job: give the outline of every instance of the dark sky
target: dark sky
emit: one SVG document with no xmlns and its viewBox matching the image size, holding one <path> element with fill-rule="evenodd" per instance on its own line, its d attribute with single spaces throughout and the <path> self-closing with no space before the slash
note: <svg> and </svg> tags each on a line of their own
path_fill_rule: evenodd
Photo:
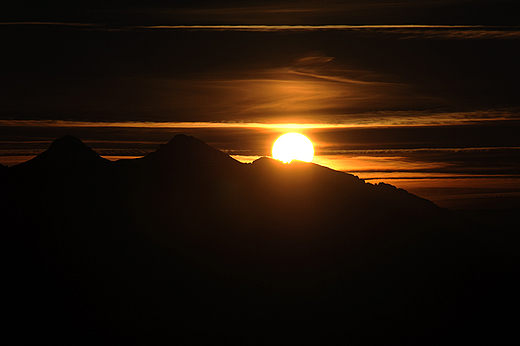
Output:
<svg viewBox="0 0 520 346">
<path fill-rule="evenodd" d="M 66 118 L 110 121 L 114 118 L 127 120 L 182 121 L 213 120 L 257 120 L 261 118 L 325 117 L 327 121 L 336 114 L 391 110 L 464 109 L 492 109 L 518 106 L 518 42 L 520 29 L 512 26 L 519 24 L 520 13 L 517 1 L 408 1 L 380 1 L 88 1 L 11 1 L 0 13 L 0 34 L 4 45 L 1 63 L 2 95 L 0 99 L 5 118 Z M 246 31 L 206 29 L 202 31 L 171 29 L 152 29 L 151 25 L 312 25 L 298 32 L 280 29 L 270 33 Z M 392 24 L 477 25 L 464 28 L 373 28 L 357 30 L 314 30 L 312 26 L 331 24 Z M 291 108 L 290 83 L 299 84 L 302 78 L 305 86 L 298 96 L 310 101 Z M 266 89 L 274 90 L 282 79 L 288 82 L 274 94 L 265 93 Z"/>
<path fill-rule="evenodd" d="M 24 119 L 102 121 L 203 121 L 346 123 L 359 125 L 390 124 L 438 125 L 454 119 L 457 126 L 461 120 L 517 120 L 520 101 L 518 40 L 520 36 L 518 4 L 514 1 L 402 1 L 262 1 L 250 2 L 228 1 L 133 1 L 54 1 L 50 2 L 28 1 L 9 2 L 0 15 L 0 38 L 3 46 L 0 64 L 0 105 L 3 119 Z M 304 25 L 298 29 L 281 26 L 271 26 L 267 32 L 263 25 Z"/>
<path fill-rule="evenodd" d="M 284 29 L 272 32 L 164 29 L 145 29 L 132 27 L 117 31 L 70 26 L 32 24 L 28 25 L 5 25 L 0 28 L 5 49 L 1 64 L 2 92 L 0 98 L 5 118 L 66 119 L 108 121 L 124 120 L 177 121 L 284 121 L 288 120 L 343 121 L 346 114 L 388 111 L 399 111 L 406 117 L 406 111 L 448 110 L 465 111 L 507 109 L 519 107 L 519 72 L 518 31 L 514 29 L 501 30 L 474 28 L 459 29 L 401 28 L 370 28 L 358 30 L 313 30 L 312 27 L 296 32 Z"/>
<path fill-rule="evenodd" d="M 72 1 L 54 1 L 22 0 L 8 2 L 0 17 L 2 21 L 57 21 L 92 22 L 128 24 L 304 24 L 463 24 L 486 25 L 518 25 L 518 2 L 513 0 L 500 0 L 496 1 L 484 0 L 373 0 L 363 1 L 359 0 L 339 1 L 330 0 L 314 1 L 187 1 L 88 1 L 84 0 Z"/>
</svg>

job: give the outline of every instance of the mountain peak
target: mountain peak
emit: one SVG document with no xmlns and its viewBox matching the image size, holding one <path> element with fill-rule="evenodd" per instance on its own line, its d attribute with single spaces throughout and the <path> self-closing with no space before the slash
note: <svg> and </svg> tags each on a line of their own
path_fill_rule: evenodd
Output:
<svg viewBox="0 0 520 346">
<path fill-rule="evenodd" d="M 66 135 L 53 141 L 48 149 L 49 152 L 73 153 L 88 150 L 92 150 L 84 144 L 80 139 L 74 136 L 70 135 Z"/>
<path fill-rule="evenodd" d="M 48 167 L 75 168 L 73 167 L 82 168 L 99 164 L 108 160 L 102 158 L 93 150 L 86 145 L 78 138 L 70 135 L 66 135 L 53 141 L 47 150 L 30 160 L 17 166 L 43 166 Z"/>
<path fill-rule="evenodd" d="M 49 159 L 53 158 L 57 159 L 77 162 L 84 161 L 99 161 L 104 160 L 95 152 L 78 138 L 70 135 L 66 135 L 53 141 L 50 146 L 42 155 L 44 155 Z"/>
<path fill-rule="evenodd" d="M 237 161 L 226 154 L 210 146 L 204 142 L 192 136 L 181 134 L 177 134 L 166 144 L 162 145 L 154 152 L 148 155 L 147 159 L 163 163 L 174 164 L 181 164 L 196 167 L 222 165 L 239 163 Z"/>
<path fill-rule="evenodd" d="M 177 134 L 166 144 L 168 145 L 172 145 L 184 143 L 185 144 L 198 142 L 202 142 L 202 141 L 192 136 L 190 136 L 183 134 Z"/>
</svg>

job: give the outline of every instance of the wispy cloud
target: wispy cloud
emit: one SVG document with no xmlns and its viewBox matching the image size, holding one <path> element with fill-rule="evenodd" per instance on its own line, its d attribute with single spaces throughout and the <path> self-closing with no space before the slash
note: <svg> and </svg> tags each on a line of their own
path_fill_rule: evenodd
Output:
<svg viewBox="0 0 520 346">
<path fill-rule="evenodd" d="M 94 23 L 64 22 L 2 22 L 0 26 L 28 25 L 55 26 L 64 26 L 75 27 L 92 30 L 104 30 L 108 31 L 117 30 L 133 31 L 138 30 L 169 30 L 212 31 L 277 32 L 341 31 L 348 31 L 364 33 L 379 33 L 392 34 L 404 39 L 454 39 L 458 40 L 477 39 L 520 39 L 520 27 L 514 26 L 459 25 L 395 25 L 391 24 L 371 25 L 261 25 L 254 24 L 248 25 L 136 25 L 114 25 Z"/>
<path fill-rule="evenodd" d="M 269 129 L 330 129 L 355 128 L 426 127 L 468 125 L 482 123 L 489 123 L 520 120 L 520 116 L 517 112 L 505 110 L 491 111 L 455 112 L 442 113 L 426 111 L 401 111 L 349 114 L 347 119 L 337 122 L 330 121 L 318 122 L 274 122 L 268 120 L 264 122 L 216 121 L 169 122 L 153 121 L 116 121 L 112 122 L 92 121 L 44 120 L 30 120 L 0 119 L 0 127 L 15 127 L 96 128 L 131 128 L 154 129 L 196 129 L 213 128 L 217 129 L 230 128 Z"/>
<path fill-rule="evenodd" d="M 398 35 L 402 35 L 402 39 L 416 39 L 461 40 L 490 39 L 520 39 L 520 29 L 517 27 L 511 28 L 489 27 L 474 27 L 472 28 L 437 28 L 437 30 L 419 30 L 416 28 L 410 28 L 396 29 L 394 33 Z"/>
<path fill-rule="evenodd" d="M 520 178 L 520 167 L 517 162 L 520 157 L 520 147 L 484 147 L 480 148 L 435 148 L 376 150 L 337 150 L 333 151 L 325 150 L 317 152 L 315 162 L 347 172 L 356 172 L 365 177 L 411 177 L 416 176 L 421 177 L 434 175 L 438 177 L 443 177 L 456 175 L 465 176 L 481 176 L 485 175 L 494 176 L 500 175 Z"/>
<path fill-rule="evenodd" d="M 324 81 L 371 86 L 393 85 L 395 87 L 404 86 L 393 82 L 386 82 L 382 80 L 386 77 L 366 71 L 351 69 L 334 63 L 334 57 L 324 55 L 318 52 L 296 60 L 293 65 L 285 69 L 285 72 L 289 74 L 309 77 Z"/>
<path fill-rule="evenodd" d="M 353 31 L 364 30 L 368 31 L 373 30 L 418 29 L 482 29 L 487 27 L 482 26 L 466 25 L 150 25 L 148 26 L 136 26 L 133 28 L 152 29 L 194 30 L 225 31 L 311 31 L 324 30 Z"/>
<path fill-rule="evenodd" d="M 222 31 L 241 31 L 264 32 L 297 31 L 351 31 L 368 33 L 373 32 L 391 34 L 404 38 L 437 39 L 456 39 L 460 40 L 471 39 L 520 39 L 520 27 L 514 27 L 487 26 L 479 25 L 178 25 L 174 26 L 164 25 L 157 25 L 155 26 L 143 26 L 135 28 L 148 29 L 193 30 Z"/>
</svg>

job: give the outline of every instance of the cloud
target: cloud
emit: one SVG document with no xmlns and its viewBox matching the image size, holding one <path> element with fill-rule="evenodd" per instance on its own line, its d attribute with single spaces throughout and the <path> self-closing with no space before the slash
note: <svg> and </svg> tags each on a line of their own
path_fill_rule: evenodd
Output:
<svg viewBox="0 0 520 346">
<path fill-rule="evenodd" d="M 324 150 L 317 152 L 315 162 L 347 172 L 356 172 L 364 177 L 382 177 L 416 178 L 433 177 L 437 178 L 459 176 L 504 176 L 520 178 L 520 147 L 489 147 L 485 148 L 433 148 L 411 149 L 367 150 L 338 150 L 332 151 Z"/>
<path fill-rule="evenodd" d="M 425 39 L 448 40 L 473 40 L 484 39 L 488 40 L 499 39 L 509 39 L 516 40 L 520 39 L 520 31 L 517 27 L 512 28 L 494 27 L 469 27 L 467 28 L 438 28 L 425 30 L 410 28 L 396 30 L 394 34 L 401 35 L 403 39 Z"/>
<path fill-rule="evenodd" d="M 379 33 L 390 34 L 405 39 L 453 39 L 462 40 L 485 39 L 520 39 L 520 29 L 516 27 L 486 26 L 476 25 L 179 25 L 175 26 L 163 25 L 158 26 L 143 26 L 134 28 L 147 29 L 182 30 L 230 31 L 270 32 L 297 31 L 350 31 L 369 34 L 372 33 Z"/>
<path fill-rule="evenodd" d="M 520 112 L 516 109 L 500 109 L 498 110 L 488 110 L 456 112 L 422 111 L 395 111 L 356 113 L 350 114 L 348 118 L 335 122 L 330 120 L 321 122 L 307 122 L 303 121 L 291 122 L 278 122 L 267 119 L 263 122 L 250 122 L 241 120 L 221 121 L 95 121 L 69 120 L 0 119 L 0 128 L 22 127 L 59 128 L 128 128 L 151 129 L 177 129 L 208 128 L 221 129 L 232 128 L 267 129 L 331 129 L 396 128 L 405 127 L 409 128 L 418 127 L 438 127 L 472 125 L 484 124 L 488 125 L 504 123 L 516 123 L 520 118 Z"/>
<path fill-rule="evenodd" d="M 384 78 L 388 78 L 389 76 L 377 75 L 369 71 L 350 69 L 340 64 L 335 64 L 334 57 L 328 56 L 318 52 L 317 52 L 301 58 L 297 59 L 292 66 L 285 69 L 287 73 L 301 76 L 310 77 L 320 80 L 350 84 L 370 85 L 375 86 L 392 85 L 395 87 L 403 86 L 395 83 L 380 81 Z"/>
<path fill-rule="evenodd" d="M 161 89 L 168 94 L 171 104 L 184 110 L 225 120 L 241 119 L 246 122 L 327 122 L 350 121 L 355 113 L 402 108 L 415 109 L 442 105 L 442 100 L 421 94 L 408 84 L 392 82 L 393 76 L 350 67 L 343 62 L 335 60 L 334 57 L 319 53 L 312 53 L 301 56 L 284 66 L 236 71 L 226 71 L 221 74 L 216 73 L 203 79 L 179 80 L 163 80 Z M 188 93 L 196 96 L 185 97 Z"/>
<path fill-rule="evenodd" d="M 81 28 L 87 30 L 113 31 L 165 30 L 202 31 L 271 32 L 301 32 L 324 31 L 349 31 L 368 34 L 373 33 L 393 35 L 403 39 L 435 39 L 440 40 L 444 39 L 457 40 L 494 39 L 520 39 L 520 28 L 516 26 L 457 25 L 409 25 L 395 24 L 367 25 L 263 25 L 254 24 L 240 25 L 143 25 L 126 25 L 71 22 L 2 22 L 0 26 L 64 26 Z"/>
</svg>

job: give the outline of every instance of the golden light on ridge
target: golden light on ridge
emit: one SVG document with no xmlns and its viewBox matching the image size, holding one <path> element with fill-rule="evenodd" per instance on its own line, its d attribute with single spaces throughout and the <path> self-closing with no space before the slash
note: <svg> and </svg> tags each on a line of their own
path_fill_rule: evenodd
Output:
<svg viewBox="0 0 520 346">
<path fill-rule="evenodd" d="M 311 162 L 314 155 L 314 148 L 311 141 L 305 136 L 299 133 L 286 133 L 278 138 L 275 142 L 272 149 L 272 157 L 285 163 L 289 163 L 293 160 L 297 160 L 307 162 Z"/>
</svg>

